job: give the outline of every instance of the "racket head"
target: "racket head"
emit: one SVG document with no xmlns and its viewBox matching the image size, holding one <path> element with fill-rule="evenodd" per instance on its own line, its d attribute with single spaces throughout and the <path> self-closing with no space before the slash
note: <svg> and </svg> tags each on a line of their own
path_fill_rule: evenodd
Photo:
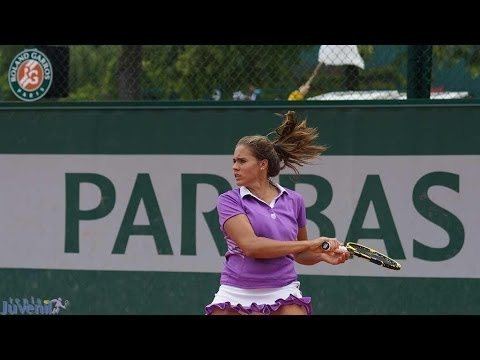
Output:
<svg viewBox="0 0 480 360">
<path fill-rule="evenodd" d="M 390 269 L 397 270 L 401 270 L 401 265 L 397 262 L 389 257 L 371 248 L 353 242 L 349 242 L 345 245 L 350 254 L 361 257 L 370 261 L 376 264 Z"/>
</svg>

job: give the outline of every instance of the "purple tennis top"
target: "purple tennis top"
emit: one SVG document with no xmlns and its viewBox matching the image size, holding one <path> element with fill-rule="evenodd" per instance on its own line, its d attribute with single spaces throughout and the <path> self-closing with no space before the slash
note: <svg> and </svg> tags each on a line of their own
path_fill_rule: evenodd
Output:
<svg viewBox="0 0 480 360">
<path fill-rule="evenodd" d="M 298 229 L 306 225 L 306 213 L 303 199 L 300 194 L 292 190 L 284 188 L 277 184 L 273 184 L 280 190 L 278 196 L 269 204 L 258 198 L 254 195 L 244 186 L 225 192 L 218 197 L 217 208 L 219 216 L 220 227 L 226 240 L 228 249 L 225 255 L 226 260 L 219 283 L 242 288 L 272 288 L 284 286 L 296 280 L 297 276 L 295 268 L 293 255 L 288 255 L 276 258 L 264 259 L 258 259 L 246 256 L 233 240 L 229 238 L 224 229 L 224 223 L 230 218 L 239 214 L 244 214 L 248 217 L 256 236 L 268 238 L 279 241 L 297 241 Z"/>
</svg>

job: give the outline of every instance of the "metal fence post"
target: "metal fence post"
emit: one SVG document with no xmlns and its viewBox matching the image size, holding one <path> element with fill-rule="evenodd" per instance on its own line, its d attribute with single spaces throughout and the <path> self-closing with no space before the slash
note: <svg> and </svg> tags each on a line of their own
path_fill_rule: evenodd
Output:
<svg viewBox="0 0 480 360">
<path fill-rule="evenodd" d="M 431 78 L 432 62 L 432 45 L 410 45 L 408 48 L 407 87 L 407 99 L 424 98 L 430 99 Z"/>
</svg>

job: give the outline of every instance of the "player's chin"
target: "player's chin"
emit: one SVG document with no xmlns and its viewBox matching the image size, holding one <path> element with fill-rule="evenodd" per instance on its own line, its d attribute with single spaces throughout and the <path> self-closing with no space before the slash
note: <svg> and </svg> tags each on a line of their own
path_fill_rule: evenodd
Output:
<svg viewBox="0 0 480 360">
<path fill-rule="evenodd" d="M 237 186 L 244 186 L 244 181 L 242 181 L 242 179 L 235 178 L 235 182 Z"/>
</svg>

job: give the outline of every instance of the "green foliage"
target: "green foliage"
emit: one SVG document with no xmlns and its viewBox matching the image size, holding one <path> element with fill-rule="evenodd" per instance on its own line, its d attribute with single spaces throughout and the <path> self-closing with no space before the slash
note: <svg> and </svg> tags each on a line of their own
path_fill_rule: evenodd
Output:
<svg viewBox="0 0 480 360">
<path fill-rule="evenodd" d="M 365 61 L 371 58 L 374 54 L 374 46 L 372 45 L 358 45 L 358 49 L 361 56 Z"/>
<path fill-rule="evenodd" d="M 480 75 L 480 47 L 477 45 L 438 45 L 433 47 L 433 58 L 434 64 L 440 68 L 450 68 L 464 61 L 464 63 L 471 77 L 474 79 Z"/>
<path fill-rule="evenodd" d="M 108 100 L 115 99 L 118 93 L 116 79 L 117 62 L 120 52 L 120 46 L 101 46 L 83 45 L 79 46 L 70 46 L 70 93 L 68 98 L 63 101 L 88 100 Z"/>
<path fill-rule="evenodd" d="M 360 82 L 359 90 L 405 90 L 407 86 L 407 64 L 408 54 L 406 46 L 405 49 L 398 51 L 391 61 L 382 66 L 379 66 L 368 68 L 364 72 L 360 73 L 359 83 Z"/>
<path fill-rule="evenodd" d="M 180 76 L 174 65 L 176 60 L 186 46 L 179 45 L 167 45 L 165 46 L 144 46 L 142 62 L 143 74 L 142 85 L 144 98 L 151 100 L 176 100 L 180 97 L 177 93 L 175 78 L 176 79 Z"/>
<path fill-rule="evenodd" d="M 299 86 L 301 74 L 297 74 L 296 70 L 301 59 L 300 54 L 313 46 L 284 46 L 214 45 L 208 46 L 194 45 L 178 46 L 145 47 L 143 64 L 145 75 L 144 87 L 147 97 L 186 100 L 199 100 L 209 98 L 215 88 L 219 88 L 224 92 L 224 99 L 231 100 L 232 92 L 240 90 L 245 92 L 250 84 L 262 89 L 279 88 L 293 89 Z"/>
<path fill-rule="evenodd" d="M 236 91 L 247 92 L 249 84 L 263 90 L 261 100 L 286 99 L 289 93 L 306 81 L 312 72 L 316 64 L 319 45 L 165 45 L 157 46 L 145 45 L 142 49 L 141 99 L 150 100 L 200 100 L 209 99 L 214 89 L 220 88 L 223 93 L 222 100 L 232 100 L 232 94 Z M 118 67 L 121 50 L 121 45 L 75 45 L 70 47 L 69 96 L 59 101 L 89 101 L 114 100 L 118 99 Z M 371 90 L 406 89 L 407 46 L 388 46 L 358 45 L 359 51 L 366 63 L 366 68 L 358 73 L 357 90 Z M 433 67 L 447 69 L 463 64 L 470 77 L 474 79 L 480 75 L 480 47 L 471 45 L 437 46 L 433 47 Z M 346 90 L 344 66 L 321 70 L 312 85 L 310 95 L 316 95 L 327 92 Z M 9 65 L 16 54 L 24 49 L 34 47 L 29 45 L 0 46 L 0 100 L 18 100 L 9 88 L 7 74 Z M 388 55 L 383 62 L 380 52 Z"/>
</svg>

